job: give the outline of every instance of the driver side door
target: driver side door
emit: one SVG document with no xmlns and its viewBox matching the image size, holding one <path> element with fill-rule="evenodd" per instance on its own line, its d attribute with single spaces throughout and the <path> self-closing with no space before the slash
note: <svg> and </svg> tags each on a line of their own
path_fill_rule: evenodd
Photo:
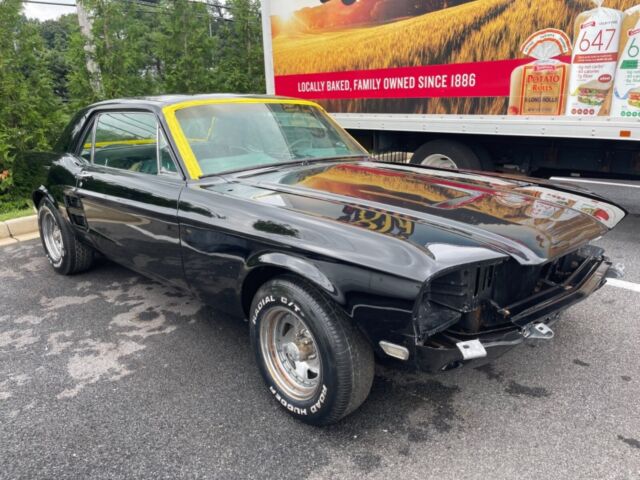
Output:
<svg viewBox="0 0 640 480">
<path fill-rule="evenodd" d="M 177 215 L 178 203 L 185 181 L 176 164 L 166 140 L 166 136 L 154 113 L 145 111 L 106 111 L 97 113 L 89 137 L 82 142 L 79 154 L 90 160 L 79 176 L 76 192 L 84 214 L 85 228 L 98 250 L 115 261 L 143 274 L 184 287 L 184 282 Z"/>
</svg>

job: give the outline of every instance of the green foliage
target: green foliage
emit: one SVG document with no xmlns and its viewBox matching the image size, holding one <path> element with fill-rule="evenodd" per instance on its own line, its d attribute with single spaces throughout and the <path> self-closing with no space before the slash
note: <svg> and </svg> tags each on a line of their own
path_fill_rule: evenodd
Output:
<svg viewBox="0 0 640 480">
<path fill-rule="evenodd" d="M 244 0 L 229 0 L 228 4 L 234 14 L 234 22 L 225 22 L 221 34 L 223 45 L 219 64 L 221 69 L 219 91 L 232 92 L 244 91 L 251 92 L 264 92 L 265 86 L 260 15 L 260 3 Z"/>
<path fill-rule="evenodd" d="M 156 53 L 162 67 L 160 79 L 164 86 L 165 91 L 173 93 L 192 93 L 215 90 L 216 76 L 215 59 L 218 39 L 209 34 L 209 21 L 208 14 L 204 4 L 193 4 L 185 0 L 176 0 L 172 2 L 172 15 L 164 15 L 160 18 L 161 26 Z"/>
<path fill-rule="evenodd" d="M 0 151 L 0 212 L 25 206 L 34 181 L 33 174 L 15 164 L 17 157 L 31 150 L 45 151 L 51 148 L 68 117 L 79 108 L 102 99 L 167 93 L 264 92 L 260 6 L 258 0 L 226 0 L 227 9 L 220 10 L 192 0 L 169 0 L 147 1 L 144 5 L 133 0 L 84 0 L 83 4 L 92 17 L 92 51 L 86 37 L 82 35 L 76 14 L 42 22 L 28 20 L 21 15 L 21 2 L 17 0 L 1 0 L 0 5 Z M 94 61 L 100 72 L 101 89 L 97 89 L 87 69 L 88 57 Z"/>
<path fill-rule="evenodd" d="M 0 4 L 0 49 L 0 130 L 0 208 L 17 207 L 24 203 L 23 199 L 15 195 L 15 181 L 12 168 L 18 153 L 34 149 L 46 149 L 56 132 L 61 126 L 63 119 L 60 100 L 54 93 L 54 84 L 51 73 L 47 66 L 44 43 L 36 23 L 28 21 L 20 15 L 21 3 L 17 0 L 6 0 Z"/>
</svg>

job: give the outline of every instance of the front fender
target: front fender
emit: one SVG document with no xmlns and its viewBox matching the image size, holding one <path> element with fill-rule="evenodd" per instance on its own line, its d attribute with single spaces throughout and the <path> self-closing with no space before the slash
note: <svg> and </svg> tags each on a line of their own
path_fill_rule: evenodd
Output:
<svg viewBox="0 0 640 480">
<path fill-rule="evenodd" d="M 315 258 L 302 258 L 288 253 L 278 252 L 262 252 L 251 258 L 247 263 L 249 270 L 243 285 L 261 284 L 275 273 L 291 272 L 309 281 L 328 295 L 354 323 L 376 349 L 379 340 L 388 340 L 400 343 L 413 334 L 412 314 L 413 306 L 422 283 L 379 272 L 370 270 L 365 267 L 329 259 Z M 259 271 L 267 272 L 267 276 L 261 278 Z M 243 288 L 243 296 L 248 292 Z M 275 272 L 268 269 L 275 268 Z"/>
<path fill-rule="evenodd" d="M 280 252 L 272 252 L 266 253 L 262 252 L 249 259 L 247 266 L 250 272 L 259 267 L 275 267 L 289 271 L 298 275 L 306 279 L 321 289 L 326 293 L 337 301 L 342 304 L 345 299 L 341 298 L 337 288 L 327 276 L 315 265 L 307 259 Z"/>
</svg>

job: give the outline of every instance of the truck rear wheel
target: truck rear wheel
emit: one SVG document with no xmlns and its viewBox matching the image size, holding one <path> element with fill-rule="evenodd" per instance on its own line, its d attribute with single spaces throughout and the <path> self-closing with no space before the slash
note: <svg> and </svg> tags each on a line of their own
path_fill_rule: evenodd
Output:
<svg viewBox="0 0 640 480">
<path fill-rule="evenodd" d="M 311 285 L 294 277 L 282 276 L 265 283 L 257 292 L 252 302 L 250 323 L 251 341 L 260 371 L 270 392 L 281 406 L 296 418 L 310 424 L 323 425 L 334 423 L 358 408 L 369 394 L 374 374 L 374 360 L 372 348 L 363 336 L 348 320 L 340 309 Z"/>
<path fill-rule="evenodd" d="M 480 159 L 472 149 L 463 143 L 451 140 L 440 139 L 427 142 L 416 150 L 411 159 L 411 163 L 432 167 L 441 168 L 457 169 L 482 170 L 482 163 Z"/>
</svg>

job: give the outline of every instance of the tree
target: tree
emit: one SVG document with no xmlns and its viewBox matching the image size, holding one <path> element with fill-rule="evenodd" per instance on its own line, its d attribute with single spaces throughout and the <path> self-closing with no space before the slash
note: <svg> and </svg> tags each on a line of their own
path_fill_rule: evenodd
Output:
<svg viewBox="0 0 640 480">
<path fill-rule="evenodd" d="M 25 177 L 25 186 L 13 185 L 21 178 L 29 175 L 30 169 L 13 169 L 17 154 L 30 150 L 46 150 L 50 148 L 68 116 L 79 108 L 102 99 L 165 93 L 250 92 L 263 93 L 264 87 L 260 10 L 258 0 L 227 0 L 223 7 L 191 0 L 81 0 L 87 14 L 85 25 L 91 27 L 91 52 L 86 51 L 87 39 L 80 30 L 77 15 L 67 15 L 55 20 L 40 22 L 25 19 L 21 14 L 21 0 L 0 0 L 0 143 L 0 211 L 24 204 L 30 187 Z M 94 89 L 96 77 L 87 71 L 87 53 L 100 71 L 100 88 Z"/>
<path fill-rule="evenodd" d="M 218 42 L 209 28 L 210 16 L 204 3 L 194 3 L 187 0 L 170 0 L 162 4 L 166 13 L 159 18 L 160 24 L 158 39 L 155 52 L 160 64 L 162 91 L 169 93 L 194 93 L 215 91 L 217 71 L 215 62 L 218 54 Z"/>
<path fill-rule="evenodd" d="M 60 129 L 63 118 L 60 100 L 54 95 L 52 79 L 44 56 L 45 48 L 36 26 L 21 15 L 21 2 L 17 0 L 6 0 L 0 4 L 0 45 L 0 96 L 3 100 L 0 104 L 0 199 L 3 210 L 25 204 L 25 200 L 16 196 L 12 167 L 18 153 L 34 149 L 46 150 L 56 133 Z"/>
<path fill-rule="evenodd" d="M 149 34 L 158 26 L 155 12 L 145 9 L 135 2 L 97 0 L 93 8 L 93 32 L 96 49 L 96 58 L 100 68 L 105 99 L 126 96 L 135 96 L 156 93 L 156 79 L 150 67 L 153 63 Z M 91 5 L 88 1 L 85 5 Z"/>
<path fill-rule="evenodd" d="M 37 29 L 43 40 L 45 49 L 43 56 L 47 69 L 51 75 L 53 83 L 53 93 L 63 102 L 68 102 L 69 98 L 67 79 L 71 69 L 70 63 L 65 54 L 68 50 L 71 35 L 76 29 L 77 22 L 74 15 L 65 15 L 56 20 L 47 20 L 40 23 L 36 22 L 32 22 Z"/>
<path fill-rule="evenodd" d="M 232 21 L 226 22 L 224 27 L 221 31 L 221 55 L 219 61 L 219 87 L 221 91 L 238 92 L 254 92 L 261 93 L 265 91 L 265 86 L 260 12 L 260 3 L 255 0 L 229 0 L 228 4 L 232 15 Z"/>
</svg>

